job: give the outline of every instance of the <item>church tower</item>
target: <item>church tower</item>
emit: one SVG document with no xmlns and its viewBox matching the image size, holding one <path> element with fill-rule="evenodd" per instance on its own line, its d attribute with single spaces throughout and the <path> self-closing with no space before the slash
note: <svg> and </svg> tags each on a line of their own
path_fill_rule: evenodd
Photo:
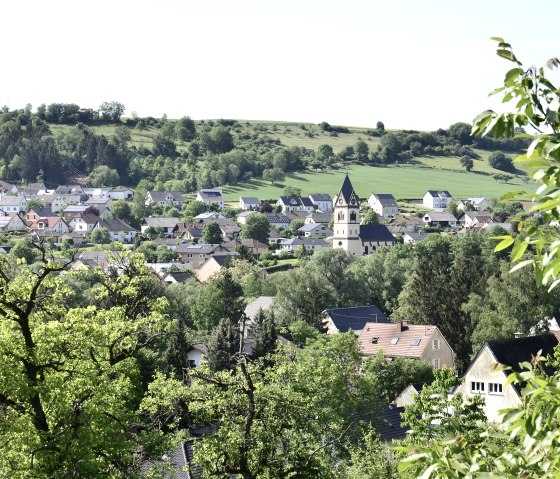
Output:
<svg viewBox="0 0 560 479">
<path fill-rule="evenodd" d="M 358 196 L 355 192 L 347 174 L 341 189 L 335 199 L 334 210 L 334 230 L 332 247 L 342 249 L 351 254 L 360 256 L 364 253 L 360 236 L 360 214 L 359 209 L 360 205 Z"/>
</svg>

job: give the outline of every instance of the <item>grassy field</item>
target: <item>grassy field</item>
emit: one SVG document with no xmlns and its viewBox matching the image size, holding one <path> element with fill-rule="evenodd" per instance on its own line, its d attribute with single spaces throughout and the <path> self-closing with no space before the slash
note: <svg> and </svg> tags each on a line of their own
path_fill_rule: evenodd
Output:
<svg viewBox="0 0 560 479">
<path fill-rule="evenodd" d="M 507 192 L 522 189 L 532 191 L 532 184 L 526 184 L 518 178 L 508 184 L 498 183 L 489 175 L 416 166 L 379 167 L 351 165 L 348 169 L 314 173 L 308 172 L 289 175 L 282 184 L 271 185 L 269 181 L 255 180 L 237 185 L 223 187 L 224 197 L 227 202 L 238 202 L 239 196 L 256 196 L 262 199 L 277 199 L 282 193 L 284 186 L 292 186 L 301 188 L 303 193 L 319 192 L 337 195 L 347 170 L 353 185 L 360 197 L 367 198 L 374 192 L 381 193 L 391 193 L 397 198 L 421 198 L 428 189 L 446 189 L 454 196 L 459 198 L 484 196 L 489 197 L 498 197 Z"/>
</svg>

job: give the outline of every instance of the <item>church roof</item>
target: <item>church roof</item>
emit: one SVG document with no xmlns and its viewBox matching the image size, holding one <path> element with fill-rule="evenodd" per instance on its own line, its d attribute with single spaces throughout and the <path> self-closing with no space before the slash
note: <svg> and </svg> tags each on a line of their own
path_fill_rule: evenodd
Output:
<svg viewBox="0 0 560 479">
<path fill-rule="evenodd" d="M 342 195 L 342 196 L 347 204 L 350 203 L 351 196 L 354 191 L 354 190 L 348 175 L 346 175 L 342 186 L 340 192 L 338 196 Z"/>
<path fill-rule="evenodd" d="M 396 240 L 389 230 L 385 225 L 377 224 L 371 224 L 369 225 L 360 225 L 360 231 L 359 236 L 362 241 L 384 241 L 395 242 Z"/>
</svg>

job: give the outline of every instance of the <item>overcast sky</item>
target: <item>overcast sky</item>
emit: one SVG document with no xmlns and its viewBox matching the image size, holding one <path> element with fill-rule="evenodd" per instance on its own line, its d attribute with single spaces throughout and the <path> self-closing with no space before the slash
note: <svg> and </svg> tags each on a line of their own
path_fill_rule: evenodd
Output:
<svg viewBox="0 0 560 479">
<path fill-rule="evenodd" d="M 126 115 L 136 112 L 141 116 L 178 118 L 187 114 L 194 119 L 225 118 L 343 124 L 349 126 L 373 126 L 381 119 L 386 127 L 431 130 L 459 121 L 470 121 L 480 112 L 496 105 L 486 95 L 500 84 L 511 64 L 497 57 L 490 36 L 501 36 L 511 43 L 524 65 L 542 65 L 547 58 L 560 55 L 558 25 L 560 2 L 552 0 L 533 3 L 517 0 L 308 0 L 176 0 L 70 0 L 2 1 L 0 8 L 3 71 L 0 76 L 0 103 L 16 109 L 30 102 L 35 110 L 40 103 L 69 102 L 96 109 L 102 101 L 118 100 L 126 105 Z"/>
</svg>

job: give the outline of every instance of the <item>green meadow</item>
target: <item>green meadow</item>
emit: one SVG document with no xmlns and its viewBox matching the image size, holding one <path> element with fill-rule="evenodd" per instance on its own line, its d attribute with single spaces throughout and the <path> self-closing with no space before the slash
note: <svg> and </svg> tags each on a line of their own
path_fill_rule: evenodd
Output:
<svg viewBox="0 0 560 479">
<path fill-rule="evenodd" d="M 333 195 L 337 194 L 347 171 L 355 189 L 361 198 L 367 198 L 373 193 L 391 193 L 398 199 L 421 198 L 428 189 L 446 189 L 456 198 L 477 197 L 498 197 L 510 191 L 521 190 L 532 191 L 532 183 L 525 183 L 518 177 L 507 184 L 497 182 L 488 174 L 458 171 L 418 166 L 407 166 L 379 167 L 360 165 L 351 165 L 346 169 L 317 172 L 307 172 L 288 175 L 283 182 L 273 185 L 263 180 L 253 180 L 234 186 L 223 186 L 224 199 L 230 203 L 237 202 L 240 196 L 256 196 L 262 199 L 278 199 L 286 185 L 300 188 L 304 194 L 315 192 L 326 193 Z"/>
</svg>

